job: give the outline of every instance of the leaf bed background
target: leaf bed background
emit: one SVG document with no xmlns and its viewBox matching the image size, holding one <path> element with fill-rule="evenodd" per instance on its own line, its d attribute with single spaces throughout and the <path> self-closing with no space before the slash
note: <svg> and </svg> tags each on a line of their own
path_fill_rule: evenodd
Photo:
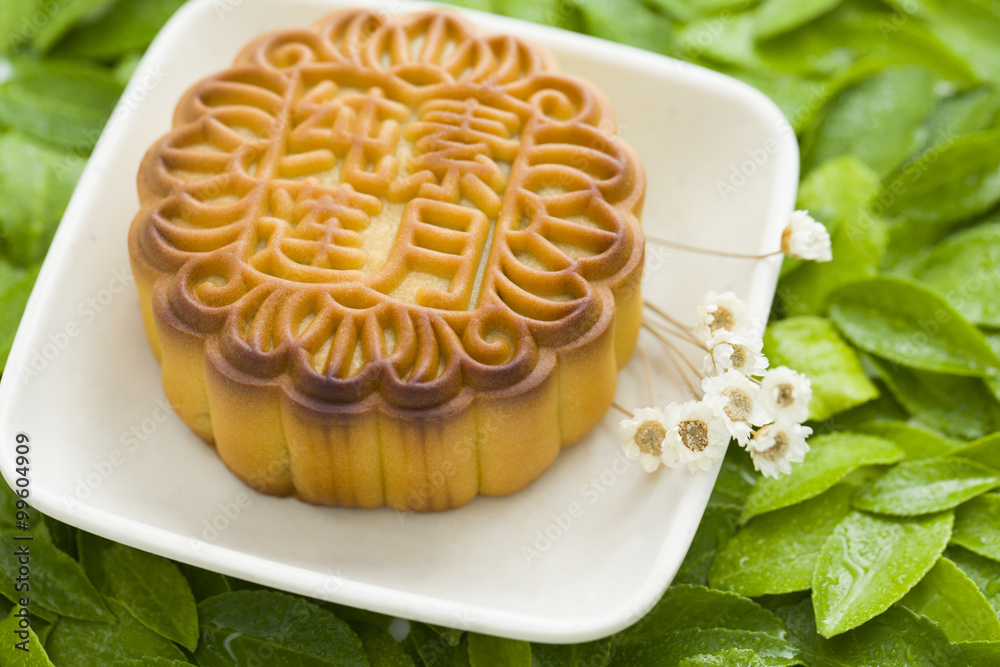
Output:
<svg viewBox="0 0 1000 667">
<path fill-rule="evenodd" d="M 412 622 L 401 642 L 400 624 L 385 616 L 283 593 L 114 544 L 33 512 L 32 627 L 29 653 L 13 649 L 16 563 L 10 549 L 0 550 L 0 664 L 9 665 L 429 665 L 564 665 L 986 667 L 1000 663 L 1000 188 L 1000 0 L 462 0 L 461 4 L 624 42 L 720 70 L 761 89 L 782 108 L 800 139 L 803 175 L 798 202 L 829 227 L 835 258 L 830 264 L 785 263 L 764 345 L 771 362 L 808 373 L 814 383 L 812 452 L 789 478 L 759 480 L 739 448 L 732 447 L 692 547 L 672 586 L 646 618 L 610 638 L 571 647 L 530 644 Z M 0 11 L 0 234 L 0 368 L 5 361 L 32 284 L 82 167 L 145 47 L 184 0 L 3 0 Z M 16 495 L 0 488 L 0 531 L 7 546 L 13 542 Z"/>
</svg>

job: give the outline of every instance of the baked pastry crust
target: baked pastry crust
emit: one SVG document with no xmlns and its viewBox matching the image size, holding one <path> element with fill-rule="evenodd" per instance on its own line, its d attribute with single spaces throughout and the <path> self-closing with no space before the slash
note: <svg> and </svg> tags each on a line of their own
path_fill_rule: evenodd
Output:
<svg viewBox="0 0 1000 667">
<path fill-rule="evenodd" d="M 612 401 L 618 369 L 631 354 L 640 326 L 643 240 L 639 222 L 645 177 L 635 153 L 615 136 L 614 113 L 602 92 L 583 80 L 560 73 L 551 53 L 510 35 L 482 35 L 458 14 L 434 10 L 395 17 L 363 10 L 345 10 L 326 16 L 309 29 L 279 31 L 260 37 L 243 49 L 231 69 L 203 80 L 188 91 L 175 110 L 173 129 L 148 150 L 137 177 L 141 208 L 130 227 L 129 248 L 150 345 L 162 365 L 164 392 L 180 416 L 217 451 L 230 470 L 257 490 L 329 505 L 423 511 L 456 508 L 479 494 L 506 495 L 525 487 L 552 463 L 562 446 L 576 442 L 601 419 Z"/>
</svg>

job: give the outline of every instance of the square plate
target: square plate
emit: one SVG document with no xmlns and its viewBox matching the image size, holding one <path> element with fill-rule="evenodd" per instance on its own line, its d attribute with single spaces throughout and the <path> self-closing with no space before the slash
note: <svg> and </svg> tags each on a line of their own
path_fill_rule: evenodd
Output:
<svg viewBox="0 0 1000 667">
<path fill-rule="evenodd" d="M 315 507 L 295 500 L 258 495 L 238 481 L 168 407 L 161 390 L 160 369 L 147 346 L 127 254 L 126 233 L 138 205 L 134 177 L 146 148 L 169 129 L 172 110 L 184 91 L 199 79 L 226 68 L 243 45 L 258 34 L 277 28 L 308 25 L 330 10 L 366 3 L 323 0 L 195 0 L 181 8 L 148 50 L 91 157 L 59 229 L 33 293 L 0 386 L 1 468 L 8 481 L 14 480 L 14 435 L 27 432 L 31 439 L 31 501 L 40 511 L 97 534 L 164 556 L 292 592 L 413 619 L 503 636 L 554 643 L 587 641 L 629 626 L 654 604 L 677 571 L 705 509 L 718 469 L 698 476 L 679 469 L 648 475 L 621 456 L 614 411 L 583 441 L 564 451 L 550 470 L 522 492 L 506 498 L 479 498 L 459 510 L 427 515 Z M 477 12 L 466 13 L 487 32 L 512 32 L 549 47 L 567 72 L 583 75 L 606 91 L 619 115 L 621 134 L 643 158 L 649 180 L 643 222 L 650 234 L 721 249 L 761 252 L 775 249 L 795 201 L 799 163 L 794 134 L 777 108 L 759 92 L 730 78 L 658 55 L 580 35 Z M 764 322 L 775 288 L 781 257 L 752 261 L 676 253 L 649 245 L 644 288 L 647 299 L 686 320 L 707 290 L 732 290 L 748 301 L 752 314 Z M 653 340 L 642 339 L 655 368 L 659 404 L 683 398 L 683 384 Z M 641 366 L 634 361 L 621 373 L 617 402 L 637 406 L 647 401 Z M 390 11 L 415 10 L 427 5 L 389 3 Z"/>
</svg>

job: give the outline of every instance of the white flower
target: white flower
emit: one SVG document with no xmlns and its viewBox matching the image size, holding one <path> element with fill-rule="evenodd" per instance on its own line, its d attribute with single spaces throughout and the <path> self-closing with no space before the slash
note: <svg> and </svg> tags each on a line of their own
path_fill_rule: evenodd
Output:
<svg viewBox="0 0 1000 667">
<path fill-rule="evenodd" d="M 808 377 L 784 366 L 780 366 L 769 371 L 762 381 L 761 391 L 763 403 L 770 415 L 776 420 L 800 423 L 806 421 L 809 416 L 809 404 L 812 397 L 811 382 Z"/>
<path fill-rule="evenodd" d="M 719 460 L 723 457 L 731 436 L 722 419 L 710 404 L 699 401 L 689 401 L 679 406 L 670 406 L 667 422 L 669 429 L 667 435 L 667 443 L 664 448 L 671 447 L 676 453 L 679 463 L 685 463 L 691 472 L 707 471 Z"/>
<path fill-rule="evenodd" d="M 812 260 L 820 262 L 826 262 L 832 260 L 831 241 L 830 236 L 825 226 L 813 219 L 806 210 L 795 210 L 782 235 L 781 250 L 785 255 L 805 260 Z"/>
<path fill-rule="evenodd" d="M 796 423 L 778 422 L 759 428 L 749 443 L 748 448 L 756 470 L 766 477 L 778 478 L 782 473 L 791 474 L 791 463 L 802 462 L 810 448 L 805 439 L 812 433 L 812 429 Z"/>
<path fill-rule="evenodd" d="M 620 434 L 625 455 L 629 458 L 638 461 L 646 472 L 654 472 L 660 465 L 664 442 L 667 436 L 668 426 L 663 412 L 654 407 L 634 409 L 632 419 L 623 419 L 620 423 Z"/>
<path fill-rule="evenodd" d="M 738 298 L 731 291 L 720 294 L 713 291 L 709 291 L 702 302 L 696 309 L 696 318 L 695 333 L 706 343 L 710 341 L 716 332 L 723 330 L 731 332 L 741 332 L 747 325 L 747 308 L 744 302 Z"/>
<path fill-rule="evenodd" d="M 703 400 L 717 410 L 729 432 L 741 446 L 746 447 L 752 433 L 751 426 L 761 426 L 773 420 L 761 401 L 760 387 L 741 373 L 729 370 L 718 376 L 703 378 L 702 385 L 705 395 Z"/>
<path fill-rule="evenodd" d="M 715 373 L 721 373 L 727 370 L 733 370 L 748 376 L 764 374 L 769 363 L 765 356 L 761 354 L 762 342 L 759 338 L 752 339 L 746 336 L 731 333 L 727 331 L 718 331 L 709 343 L 709 353 L 705 358 L 703 370 L 706 374 Z"/>
</svg>

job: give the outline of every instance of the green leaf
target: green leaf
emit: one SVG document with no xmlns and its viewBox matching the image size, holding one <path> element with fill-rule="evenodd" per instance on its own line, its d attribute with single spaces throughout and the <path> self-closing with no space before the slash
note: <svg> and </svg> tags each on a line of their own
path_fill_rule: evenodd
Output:
<svg viewBox="0 0 1000 667">
<path fill-rule="evenodd" d="M 54 665 L 71 665 L 75 667 L 106 667 L 131 658 L 164 658 L 184 662 L 184 655 L 173 643 L 153 632 L 141 624 L 116 600 L 110 599 L 106 602 L 117 620 L 110 623 L 98 623 L 68 618 L 63 618 L 52 630 L 46 644 L 48 653 Z"/>
<path fill-rule="evenodd" d="M 317 603 L 322 607 L 330 611 L 353 627 L 356 624 L 364 624 L 373 626 L 387 631 L 393 623 L 394 617 L 371 611 L 325 601 Z M 463 631 L 433 626 L 433 629 L 441 634 L 450 632 L 455 634 L 455 645 Z"/>
<path fill-rule="evenodd" d="M 20 134 L 11 132 L 0 135 L 0 247 L 9 260 L 21 266 L 29 266 L 39 263 L 44 257 L 56 228 L 66 208 L 83 166 L 82 161 L 60 152 L 54 151 Z"/>
<path fill-rule="evenodd" d="M 979 641 L 975 642 L 962 642 L 957 645 L 963 652 L 968 661 L 969 667 L 996 667 L 1000 662 L 1000 641 Z"/>
<path fill-rule="evenodd" d="M 37 12 L 37 0 L 7 0 L 0 4 L 0 54 L 11 53 L 25 46 L 32 38 L 37 31 L 32 24 L 33 15 Z"/>
<path fill-rule="evenodd" d="M 197 603 L 214 596 L 232 591 L 229 578 L 224 575 L 183 563 L 178 563 L 179 568 L 187 580 Z"/>
<path fill-rule="evenodd" d="M 739 448 L 732 447 L 727 449 L 710 501 L 711 504 L 742 505 L 756 483 L 759 476 L 755 470 L 749 456 Z"/>
<path fill-rule="evenodd" d="M 1000 130 L 990 130 L 960 137 L 927 153 L 917 160 L 902 167 L 886 178 L 884 187 L 877 197 L 873 209 L 877 214 L 905 220 L 912 224 L 923 223 L 955 223 L 970 219 L 993 208 L 1000 199 Z"/>
<path fill-rule="evenodd" d="M 987 343 L 981 332 L 965 320 L 944 299 L 922 286 L 900 278 L 880 277 L 842 287 L 831 296 L 830 316 L 843 334 L 858 347 L 884 358 L 911 368 L 958 375 L 984 375 L 1000 372 L 1000 360 Z"/>
<path fill-rule="evenodd" d="M 851 428 L 855 431 L 892 441 L 905 452 L 905 460 L 917 460 L 942 456 L 953 453 L 961 445 L 956 441 L 945 437 L 924 427 L 896 420 L 886 420 L 870 422 Z"/>
<path fill-rule="evenodd" d="M 181 660 L 158 657 L 154 658 L 138 658 L 120 659 L 115 663 L 115 667 L 181 667 L 194 664 L 185 660 Z"/>
<path fill-rule="evenodd" d="M 706 629 L 691 629 L 671 633 L 654 640 L 627 643 L 619 647 L 614 656 L 614 667 L 676 667 L 686 660 L 731 651 L 735 648 L 752 653 L 764 667 L 784 667 L 798 664 L 794 650 L 782 639 L 766 633 L 720 628 Z M 694 664 L 713 664 L 703 662 Z"/>
<path fill-rule="evenodd" d="M 755 32 L 757 39 L 766 39 L 790 31 L 811 21 L 834 9 L 841 4 L 842 0 L 766 0 L 755 10 Z"/>
<path fill-rule="evenodd" d="M 966 459 L 954 457 L 901 462 L 884 475 L 860 490 L 853 501 L 856 508 L 873 512 L 899 516 L 912 516 L 931 513 L 953 508 L 1000 485 L 1000 471 Z"/>
<path fill-rule="evenodd" d="M 881 176 L 888 174 L 924 143 L 924 121 L 936 104 L 938 97 L 935 91 L 939 79 L 931 70 L 915 67 L 890 67 L 845 91 L 827 107 L 805 162 L 807 170 L 831 158 L 852 153 Z"/>
<path fill-rule="evenodd" d="M 361 623 L 350 626 L 358 635 L 371 667 L 413 667 L 414 662 L 405 652 L 401 646 L 386 630 L 367 623 Z"/>
<path fill-rule="evenodd" d="M 967 62 L 960 58 L 919 21 L 900 19 L 900 13 L 885 11 L 880 4 L 848 0 L 837 9 L 813 22 L 785 35 L 759 43 L 758 50 L 765 63 L 780 70 L 815 76 L 835 76 L 847 69 L 863 66 L 876 71 L 890 64 L 917 65 L 933 69 L 946 79 L 970 86 L 978 80 Z"/>
<path fill-rule="evenodd" d="M 955 546 L 949 546 L 943 554 L 953 562 L 974 582 L 983 594 L 993 609 L 995 614 L 1000 615 L 1000 562 L 986 558 L 961 547 Z"/>
<path fill-rule="evenodd" d="M 99 60 L 110 60 L 132 51 L 144 50 L 171 15 L 183 4 L 185 0 L 144 0 L 140 2 L 117 2 L 112 10 L 95 21 L 80 25 L 64 39 L 57 50 L 60 55 L 68 55 Z"/>
<path fill-rule="evenodd" d="M 527 642 L 469 632 L 467 636 L 470 663 L 472 667 L 531 667 L 532 661 L 531 645 Z"/>
<path fill-rule="evenodd" d="M 810 405 L 810 419 L 821 420 L 870 400 L 878 395 L 877 389 L 866 376 L 856 353 L 838 334 L 830 322 L 822 318 L 809 316 L 798 316 L 772 323 L 766 330 L 764 336 L 764 351 L 773 367 L 784 365 L 807 375 L 812 383 L 813 396 Z"/>
<path fill-rule="evenodd" d="M 23 546 L 28 549 L 30 562 L 30 594 L 31 604 L 51 613 L 78 619 L 110 622 L 113 618 L 100 595 L 87 578 L 79 564 L 47 541 L 38 539 L 23 541 L 14 539 L 24 534 L 10 529 L 5 529 L 0 532 L 9 548 L 0 550 L 0 570 L 2 574 L 0 585 L 3 595 L 13 601 L 18 601 L 21 595 L 15 588 L 19 566 L 18 559 L 22 557 L 14 553 Z"/>
<path fill-rule="evenodd" d="M 953 515 L 949 512 L 904 519 L 854 512 L 839 524 L 823 548 L 813 577 L 813 604 L 819 634 L 829 638 L 856 627 L 880 614 L 905 595 L 932 567 L 946 546 L 952 529 Z"/>
<path fill-rule="evenodd" d="M 654 12 L 636 0 L 622 0 L 611 5 L 601 0 L 577 0 L 573 4 L 577 7 L 582 15 L 585 29 L 588 33 L 601 38 L 619 42 L 661 53 L 667 53 L 671 47 L 671 34 L 672 22 L 666 17 Z"/>
<path fill-rule="evenodd" d="M 301 598 L 274 591 L 254 590 L 225 593 L 205 600 L 198 605 L 201 640 L 194 654 L 199 664 L 205 667 L 218 667 L 249 664 L 254 660 L 262 660 L 268 664 L 294 664 L 302 667 L 363 666 L 367 664 L 361 641 L 348 625 L 330 612 Z"/>
<path fill-rule="evenodd" d="M 426 623 L 425 625 L 431 630 L 445 641 L 448 645 L 453 647 L 458 646 L 465 632 L 463 629 L 452 628 Z"/>
<path fill-rule="evenodd" d="M 755 47 L 755 38 L 756 25 L 754 16 L 751 12 L 735 13 L 723 19 L 712 17 L 694 21 L 679 28 L 677 32 L 677 50 L 673 55 L 691 60 L 703 58 L 749 70 L 758 70 L 761 63 Z"/>
<path fill-rule="evenodd" d="M 13 266 L 4 259 L 0 257 L 0 372 L 5 367 L 21 318 L 40 268 L 40 264 L 28 269 Z"/>
<path fill-rule="evenodd" d="M 1000 428 L 1000 406 L 980 378 L 951 375 L 915 370 L 870 357 L 870 362 L 895 397 L 914 419 L 954 437 L 963 438 L 977 438 Z"/>
<path fill-rule="evenodd" d="M 555 645 L 532 643 L 532 654 L 541 667 L 608 667 L 611 661 L 612 653 L 612 646 L 611 637 L 583 644 L 561 645 Z"/>
<path fill-rule="evenodd" d="M 920 152 L 923 153 L 948 143 L 958 137 L 988 128 L 1000 107 L 1000 96 L 994 88 L 982 86 L 943 100 L 927 121 L 926 128 L 929 139 Z"/>
<path fill-rule="evenodd" d="M 728 541 L 735 533 L 740 507 L 736 505 L 710 504 L 703 515 L 686 556 L 673 580 L 674 584 L 708 585 L 708 572 L 718 549 Z"/>
<path fill-rule="evenodd" d="M 817 435 L 809 439 L 811 449 L 804 462 L 797 466 L 794 474 L 777 478 L 762 478 L 751 493 L 740 518 L 743 523 L 755 516 L 802 502 L 821 494 L 853 471 L 863 466 L 894 463 L 902 459 L 904 453 L 891 442 L 870 436 L 846 432 Z"/>
<path fill-rule="evenodd" d="M 913 272 L 914 277 L 946 299 L 951 306 L 970 322 L 983 326 L 1000 327 L 1000 221 L 980 225 L 950 237 L 932 249 L 929 255 Z"/>
<path fill-rule="evenodd" d="M 935 621 L 952 641 L 972 641 L 1000 639 L 1000 621 L 991 606 L 974 582 L 946 557 L 942 557 L 920 582 L 901 600 L 900 604 Z"/>
<path fill-rule="evenodd" d="M 88 154 L 96 142 L 122 91 L 122 87 L 106 69 L 90 65 L 83 61 L 40 61 L 25 60 L 15 63 L 12 78 L 0 85 L 0 123 L 44 141 L 83 154 Z"/>
<path fill-rule="evenodd" d="M 995 36 L 1000 33 L 1000 13 L 993 3 L 973 0 L 924 0 L 916 4 L 908 3 L 903 5 L 904 11 L 924 17 L 930 30 L 957 53 L 966 60 L 981 79 L 995 82 L 1000 81 L 1000 47 Z"/>
<path fill-rule="evenodd" d="M 39 29 L 33 43 L 34 49 L 40 53 L 47 53 L 78 21 L 99 17 L 109 10 L 119 0 L 65 0 L 56 6 L 48 5 L 47 20 Z"/>
<path fill-rule="evenodd" d="M 962 505 L 955 511 L 955 527 L 951 538 L 951 542 L 986 557 L 1000 562 L 1000 495 L 988 494 L 973 499 Z"/>
<path fill-rule="evenodd" d="M 829 639 L 822 637 L 817 633 L 810 601 L 805 600 L 798 604 L 782 608 L 776 611 L 788 628 L 791 642 L 797 649 L 804 662 L 812 667 L 965 667 L 961 650 L 954 645 L 934 622 L 903 607 L 895 606 L 861 626 Z"/>
<path fill-rule="evenodd" d="M 613 637 L 616 644 L 654 640 L 668 634 L 684 630 L 724 627 L 729 629 L 770 634 L 780 638 L 784 636 L 785 629 L 773 614 L 751 600 L 736 594 L 703 587 L 682 584 L 670 586 L 652 610 L 636 623 Z"/>
<path fill-rule="evenodd" d="M 467 635 L 463 635 L 459 646 L 451 646 L 439 635 L 431 630 L 424 624 L 410 621 L 410 633 L 407 640 L 413 647 L 420 658 L 427 667 L 470 667 Z"/>
<path fill-rule="evenodd" d="M 165 558 L 145 552 L 80 531 L 79 540 L 80 561 L 91 580 L 102 594 L 115 598 L 141 623 L 161 636 L 177 642 L 191 651 L 195 650 L 199 637 L 197 604 L 187 581 L 175 564 Z"/>
<path fill-rule="evenodd" d="M 847 485 L 837 485 L 812 499 L 752 519 L 718 552 L 709 572 L 711 586 L 752 597 L 770 594 L 780 594 L 810 589 L 813 573 L 822 548 L 836 527 L 851 512 L 851 497 L 856 489 Z"/>
<path fill-rule="evenodd" d="M 954 452 L 955 455 L 965 458 L 973 460 L 996 469 L 1000 469 L 1000 433 L 994 433 L 969 443 Z"/>
<path fill-rule="evenodd" d="M 0 623 L 0 635 L 3 639 L 0 643 L 0 663 L 6 667 L 53 667 L 41 642 L 28 622 L 22 622 L 20 617 L 14 615 L 13 609 Z"/>
</svg>

